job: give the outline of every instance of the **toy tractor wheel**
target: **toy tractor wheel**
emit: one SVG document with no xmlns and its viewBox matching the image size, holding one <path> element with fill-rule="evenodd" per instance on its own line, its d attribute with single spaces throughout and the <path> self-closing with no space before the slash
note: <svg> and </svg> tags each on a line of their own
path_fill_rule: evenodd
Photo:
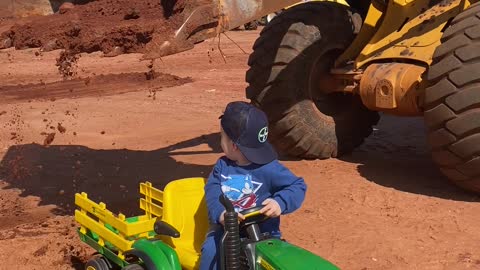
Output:
<svg viewBox="0 0 480 270">
<path fill-rule="evenodd" d="M 122 270 L 145 270 L 141 265 L 137 264 L 130 264 L 122 268 Z"/>
<path fill-rule="evenodd" d="M 108 263 L 105 258 L 101 255 L 94 255 L 85 265 L 85 270 L 110 270 L 109 264 Z"/>
<path fill-rule="evenodd" d="M 326 93 L 329 88 L 325 82 L 336 58 L 350 45 L 355 35 L 355 31 L 360 28 L 360 17 L 350 11 L 348 7 L 337 3 L 327 2 L 310 2 L 293 7 L 275 17 L 262 31 L 254 46 L 248 61 L 250 67 L 245 78 L 249 84 L 246 91 L 247 98 L 266 113 L 269 119 L 271 141 L 279 152 L 302 158 L 326 158 L 335 157 L 351 151 L 363 142 L 365 138 L 371 134 L 373 125 L 379 121 L 378 113 L 368 110 L 362 103 L 358 96 L 339 92 L 332 94 Z"/>
<path fill-rule="evenodd" d="M 442 43 L 435 51 L 432 64 L 428 72 L 428 79 L 431 86 L 425 90 L 425 122 L 428 128 L 428 139 L 432 153 L 432 158 L 439 166 L 441 171 L 452 181 L 459 186 L 471 191 L 480 192 L 480 86 L 478 82 L 480 75 L 480 3 L 476 3 L 457 16 L 443 34 L 441 41 Z"/>
</svg>

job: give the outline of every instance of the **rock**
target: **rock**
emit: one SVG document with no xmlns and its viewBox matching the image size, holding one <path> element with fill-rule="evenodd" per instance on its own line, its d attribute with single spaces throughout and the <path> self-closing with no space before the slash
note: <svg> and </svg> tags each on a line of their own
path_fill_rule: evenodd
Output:
<svg viewBox="0 0 480 270">
<path fill-rule="evenodd" d="M 9 48 L 13 46 L 13 42 L 12 42 L 11 38 L 8 37 L 6 38 L 1 41 L 0 42 L 0 49 L 5 49 Z"/>
<path fill-rule="evenodd" d="M 69 10 L 74 8 L 76 6 L 72 3 L 70 2 L 66 2 L 64 3 L 59 7 L 59 11 L 57 11 L 61 14 L 63 14 L 69 11 Z"/>
<path fill-rule="evenodd" d="M 119 46 L 115 46 L 112 50 L 106 53 L 104 53 L 104 57 L 114 57 L 120 55 L 124 53 L 124 49 L 123 48 Z"/>
<path fill-rule="evenodd" d="M 57 44 L 57 40 L 55 39 L 54 39 L 47 42 L 41 47 L 40 51 L 45 52 L 52 51 L 60 48 L 61 47 Z"/>
<path fill-rule="evenodd" d="M 124 15 L 124 20 L 127 20 L 138 19 L 140 16 L 139 12 L 135 9 L 130 9 L 128 13 Z"/>
</svg>

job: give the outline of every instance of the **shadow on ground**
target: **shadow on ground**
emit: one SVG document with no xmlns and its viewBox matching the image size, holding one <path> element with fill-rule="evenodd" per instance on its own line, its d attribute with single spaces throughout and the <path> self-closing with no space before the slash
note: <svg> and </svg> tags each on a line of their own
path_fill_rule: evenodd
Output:
<svg viewBox="0 0 480 270">
<path fill-rule="evenodd" d="M 163 148 L 151 151 L 138 151 L 125 149 L 111 150 L 97 150 L 82 146 L 44 146 L 36 144 L 17 145 L 10 147 L 0 164 L 0 178 L 9 184 L 6 188 L 16 188 L 22 191 L 22 196 L 36 196 L 40 198 L 40 205 L 56 205 L 55 214 L 72 215 L 74 208 L 73 202 L 74 194 L 81 191 L 86 192 L 92 200 L 108 202 L 107 207 L 115 213 L 120 211 L 128 216 L 138 214 L 138 183 L 144 181 L 151 181 L 157 188 L 162 188 L 170 181 L 181 178 L 202 176 L 207 177 L 213 165 L 188 164 L 176 160 L 174 155 L 187 155 L 221 153 L 219 133 L 200 136 Z M 339 158 L 344 161 L 358 164 L 357 169 L 362 177 L 379 185 L 393 188 L 400 191 L 460 201 L 480 201 L 480 196 L 466 192 L 452 184 L 440 173 L 430 157 L 425 139 L 423 122 L 416 118 L 398 118 L 384 115 L 373 133 L 365 143 L 351 154 Z M 194 151 L 187 149 L 206 143 L 211 150 L 205 151 Z"/>
<path fill-rule="evenodd" d="M 444 176 L 440 172 L 432 160 L 429 152 L 422 118 L 406 118 L 383 115 L 375 129 L 374 133 L 358 148 L 351 154 L 343 156 L 341 160 L 358 164 L 357 169 L 361 176 L 374 183 L 401 191 L 446 199 L 462 201 L 480 201 L 480 196 L 464 191 L 453 184 Z"/>
<path fill-rule="evenodd" d="M 187 155 L 217 153 L 221 152 L 219 133 L 214 133 L 178 143 L 161 149 L 150 151 L 137 151 L 125 149 L 113 150 L 97 150 L 82 146 L 44 146 L 36 144 L 17 145 L 10 147 L 0 164 L 0 178 L 9 184 L 7 188 L 16 188 L 22 191 L 21 197 L 31 195 L 39 197 L 42 205 L 56 205 L 55 214 L 64 215 L 73 215 L 74 205 L 73 201 L 75 192 L 86 192 L 92 200 L 107 202 L 107 208 L 115 213 L 120 211 L 128 216 L 138 214 L 138 182 L 149 181 L 159 188 L 163 188 L 169 181 L 182 178 L 203 176 L 207 177 L 213 164 L 209 166 L 203 165 L 187 164 L 174 159 L 174 155 Z M 180 151 L 184 149 L 196 146 L 206 143 L 211 150 L 207 151 Z"/>
</svg>

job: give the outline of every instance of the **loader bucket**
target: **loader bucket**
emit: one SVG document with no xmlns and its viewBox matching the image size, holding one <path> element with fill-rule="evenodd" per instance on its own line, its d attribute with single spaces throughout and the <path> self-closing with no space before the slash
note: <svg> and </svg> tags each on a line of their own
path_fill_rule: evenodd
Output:
<svg viewBox="0 0 480 270">
<path fill-rule="evenodd" d="M 148 52 L 144 55 L 143 59 L 152 59 L 184 51 L 193 48 L 194 44 L 216 36 L 219 34 L 235 28 L 251 21 L 258 19 L 270 13 L 280 10 L 285 7 L 299 2 L 299 0 L 211 0 L 207 1 L 203 0 L 198 0 L 193 4 L 194 8 L 184 10 L 184 19 L 183 23 L 175 32 L 174 36 L 167 41 L 149 48 Z"/>
</svg>

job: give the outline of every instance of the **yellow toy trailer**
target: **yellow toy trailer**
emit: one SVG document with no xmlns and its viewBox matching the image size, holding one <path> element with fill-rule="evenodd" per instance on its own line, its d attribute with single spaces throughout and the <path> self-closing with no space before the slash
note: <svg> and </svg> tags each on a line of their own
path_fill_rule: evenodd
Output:
<svg viewBox="0 0 480 270">
<path fill-rule="evenodd" d="M 94 248 L 99 254 L 87 262 L 86 270 L 107 270 L 119 265 L 123 269 L 183 269 L 195 269 L 200 255 L 200 248 L 208 227 L 207 213 L 203 198 L 204 194 L 203 188 L 204 184 L 204 178 L 190 178 L 169 183 L 164 191 L 154 188 L 150 182 L 140 183 L 140 193 L 145 196 L 140 199 L 140 208 L 146 212 L 143 216 L 125 217 L 122 213 L 117 216 L 107 209 L 104 203 L 96 203 L 89 199 L 86 193 L 75 194 L 75 203 L 78 208 L 75 212 L 75 219 L 80 225 L 78 232 L 82 241 Z M 178 257 L 182 259 L 180 264 Z"/>
<path fill-rule="evenodd" d="M 115 215 L 107 209 L 104 203 L 96 203 L 89 199 L 86 193 L 75 193 L 75 203 L 78 208 L 75 212 L 75 219 L 80 225 L 78 232 L 81 239 L 98 252 L 85 265 L 85 270 L 108 270 L 113 269 L 134 270 L 165 270 L 198 269 L 202 245 L 208 229 L 208 218 L 204 195 L 205 178 L 187 178 L 169 182 L 163 191 L 155 188 L 150 182 L 140 183 L 140 192 L 144 197 L 140 199 L 140 208 L 145 211 L 144 215 L 128 217 L 122 214 Z M 225 232 L 220 245 L 220 265 L 221 270 L 246 269 L 274 269 L 292 270 L 310 269 L 331 270 L 339 269 L 329 262 L 306 250 L 260 232 L 258 224 L 268 218 L 259 213 L 260 207 L 243 210 L 245 220 L 238 224 L 238 216 L 229 200 L 222 196 L 220 200 L 227 210 L 225 218 Z M 247 237 L 240 237 L 240 232 L 246 232 Z"/>
</svg>

